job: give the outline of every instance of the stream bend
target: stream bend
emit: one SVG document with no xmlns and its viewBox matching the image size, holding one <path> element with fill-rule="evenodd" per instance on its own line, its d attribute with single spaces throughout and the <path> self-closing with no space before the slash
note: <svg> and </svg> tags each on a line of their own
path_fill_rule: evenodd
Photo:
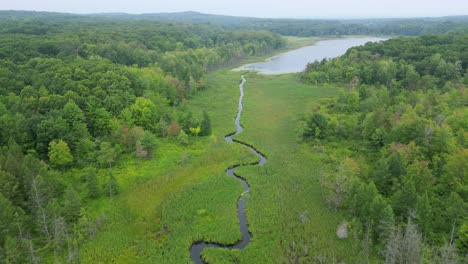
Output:
<svg viewBox="0 0 468 264">
<path fill-rule="evenodd" d="M 246 180 L 234 172 L 237 168 L 246 165 L 261 165 L 265 164 L 267 160 L 265 156 L 257 150 L 251 145 L 235 139 L 233 137 L 243 132 L 243 128 L 240 123 L 241 114 L 243 109 L 244 85 L 246 81 L 244 75 L 240 75 L 242 80 L 239 86 L 240 94 L 238 105 L 238 111 L 235 120 L 236 132 L 230 134 L 225 137 L 225 141 L 240 144 L 251 150 L 260 160 L 251 164 L 234 165 L 226 169 L 227 176 L 234 177 L 239 180 L 242 184 L 244 192 L 239 196 L 237 206 L 237 212 L 240 225 L 240 230 L 242 235 L 242 239 L 233 244 L 210 243 L 203 241 L 199 241 L 192 244 L 190 248 L 190 256 L 193 262 L 197 264 L 206 264 L 201 257 L 201 252 L 206 248 L 244 249 L 248 245 L 253 235 L 249 231 L 245 211 L 245 202 L 242 198 L 242 195 L 250 190 L 250 186 Z"/>
</svg>

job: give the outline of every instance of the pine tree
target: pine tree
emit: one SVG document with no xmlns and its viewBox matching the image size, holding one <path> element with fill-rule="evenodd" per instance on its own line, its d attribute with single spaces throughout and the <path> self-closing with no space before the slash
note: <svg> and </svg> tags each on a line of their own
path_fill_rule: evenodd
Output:
<svg viewBox="0 0 468 264">
<path fill-rule="evenodd" d="M 98 198 L 100 195 L 100 189 L 98 184 L 98 180 L 96 174 L 96 172 L 94 168 L 90 168 L 86 173 L 86 182 L 88 197 L 91 198 Z"/>
<path fill-rule="evenodd" d="M 112 163 L 114 162 L 118 155 L 116 151 L 110 142 L 102 142 L 100 145 L 100 149 L 97 157 L 97 161 L 101 166 L 108 165 L 110 169 L 111 166 L 112 168 Z"/>
<path fill-rule="evenodd" d="M 13 237 L 7 236 L 5 240 L 5 244 L 4 246 L 5 250 L 4 257 L 5 263 L 25 263 L 26 261 L 24 258 L 24 253 L 22 248 L 21 247 L 21 242 L 17 237 Z"/>
<path fill-rule="evenodd" d="M 212 131 L 211 130 L 211 121 L 207 112 L 205 111 L 203 111 L 203 117 L 200 125 L 201 129 L 201 131 L 200 135 L 203 136 L 207 136 L 211 135 Z"/>
<path fill-rule="evenodd" d="M 432 231 L 431 230 L 432 210 L 429 198 L 427 192 L 417 198 L 416 214 L 416 221 L 419 225 L 424 233 L 427 234 Z"/>
<path fill-rule="evenodd" d="M 63 214 L 68 223 L 72 223 L 76 222 L 79 218 L 81 205 L 81 200 L 77 192 L 71 187 L 69 187 L 65 192 L 64 197 L 63 210 Z"/>
<path fill-rule="evenodd" d="M 181 131 L 177 137 L 177 139 L 183 146 L 187 146 L 189 143 L 189 139 L 187 134 L 182 130 Z"/>
<path fill-rule="evenodd" d="M 110 197 L 111 197 L 118 194 L 119 192 L 119 187 L 117 182 L 115 178 L 112 173 L 109 172 L 108 180 L 105 185 L 104 188 L 106 190 L 106 194 Z"/>
<path fill-rule="evenodd" d="M 157 140 L 156 136 L 152 133 L 148 131 L 145 131 L 145 132 L 141 138 L 141 143 L 143 146 L 146 152 L 146 158 L 152 158 L 155 148 L 156 150 L 157 144 Z"/>
<path fill-rule="evenodd" d="M 7 235 L 12 234 L 13 230 L 15 229 L 14 225 L 15 219 L 15 211 L 14 207 L 8 199 L 6 199 L 0 192 L 0 245 L 1 245 L 5 242 L 4 239 Z"/>
<path fill-rule="evenodd" d="M 397 216 L 401 217 L 405 220 L 408 214 L 416 209 L 417 195 L 415 185 L 410 179 L 405 179 L 400 191 L 399 189 L 392 197 L 393 203 L 393 207 Z"/>
<path fill-rule="evenodd" d="M 7 172 L 0 170 L 0 194 L 1 194 L 11 201 L 14 200 L 11 198 L 14 198 L 19 190 L 19 184 L 20 184 L 15 178 L 13 175 Z"/>
</svg>

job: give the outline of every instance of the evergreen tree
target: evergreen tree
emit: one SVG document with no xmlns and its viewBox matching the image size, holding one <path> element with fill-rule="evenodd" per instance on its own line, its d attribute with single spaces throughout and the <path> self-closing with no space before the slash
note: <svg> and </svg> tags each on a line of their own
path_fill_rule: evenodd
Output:
<svg viewBox="0 0 468 264">
<path fill-rule="evenodd" d="M 397 179 L 404 175 L 406 173 L 403 159 L 404 159 L 403 155 L 398 151 L 389 156 L 388 164 L 389 172 L 391 177 Z"/>
<path fill-rule="evenodd" d="M 109 172 L 108 177 L 108 179 L 104 187 L 104 188 L 106 192 L 107 196 L 111 197 L 118 194 L 119 192 L 119 187 L 117 182 L 115 178 L 111 172 Z"/>
<path fill-rule="evenodd" d="M 2 246 L 5 241 L 3 240 L 9 235 L 14 235 L 17 228 L 14 223 L 18 220 L 17 219 L 15 211 L 16 211 L 14 207 L 8 199 L 6 199 L 0 192 L 0 247 Z"/>
<path fill-rule="evenodd" d="M 5 263 L 9 263 L 7 264 L 14 263 L 24 263 L 26 262 L 21 242 L 18 237 L 11 236 L 7 236 L 5 240 L 5 244 L 4 249 L 5 247 L 4 259 Z"/>
<path fill-rule="evenodd" d="M 117 157 L 117 153 L 110 142 L 102 142 L 100 145 L 100 149 L 97 158 L 97 162 L 102 166 L 109 165 L 107 166 L 112 167 L 112 163 L 114 162 Z"/>
<path fill-rule="evenodd" d="M 10 201 L 13 200 L 18 193 L 20 184 L 13 175 L 7 172 L 0 170 L 0 194 L 1 194 L 6 198 L 10 200 Z"/>
<path fill-rule="evenodd" d="M 81 200 L 78 193 L 71 187 L 69 187 L 65 192 L 64 197 L 63 210 L 63 214 L 68 223 L 74 223 L 79 219 L 81 204 Z"/>
<path fill-rule="evenodd" d="M 200 135 L 203 136 L 207 136 L 211 135 L 212 131 L 211 130 L 211 121 L 209 116 L 207 112 L 205 111 L 203 111 L 203 117 L 200 125 L 201 129 L 201 131 Z"/>
<path fill-rule="evenodd" d="M 146 152 L 146 156 L 147 158 L 151 158 L 153 155 L 153 153 L 157 146 L 157 140 L 156 136 L 152 133 L 148 131 L 145 131 L 141 138 L 141 143 L 143 146 Z"/>
<path fill-rule="evenodd" d="M 413 181 L 405 179 L 403 182 L 401 189 L 396 192 L 392 197 L 393 201 L 393 208 L 395 209 L 396 215 L 402 218 L 402 219 L 406 219 L 409 214 L 413 212 L 416 208 L 417 199 L 417 195 L 415 185 Z"/>
<path fill-rule="evenodd" d="M 395 221 L 394 218 L 394 214 L 392 209 L 390 205 L 388 205 L 381 195 L 377 195 L 374 199 L 371 204 L 371 214 L 372 224 L 373 230 L 374 240 L 378 241 L 382 241 L 391 231 L 394 226 Z"/>
<path fill-rule="evenodd" d="M 183 131 L 185 130 L 181 130 L 178 136 L 177 135 L 177 139 L 181 145 L 182 144 L 183 146 L 187 146 L 189 144 L 189 140 L 188 135 Z"/>
<path fill-rule="evenodd" d="M 415 221 L 419 224 L 423 233 L 427 234 L 431 232 L 431 221 L 432 217 L 431 215 L 432 213 L 430 201 L 427 192 L 417 197 L 417 202 L 416 213 L 416 217 Z"/>
<path fill-rule="evenodd" d="M 96 174 L 96 172 L 94 168 L 90 168 L 86 173 L 86 181 L 87 191 L 88 197 L 94 199 L 94 198 L 98 198 L 100 195 L 100 190 L 97 177 Z"/>
</svg>

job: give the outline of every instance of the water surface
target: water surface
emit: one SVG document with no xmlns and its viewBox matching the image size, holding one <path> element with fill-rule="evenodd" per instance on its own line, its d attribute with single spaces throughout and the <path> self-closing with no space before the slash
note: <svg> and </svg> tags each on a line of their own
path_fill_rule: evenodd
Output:
<svg viewBox="0 0 468 264">
<path fill-rule="evenodd" d="M 243 70 L 256 71 L 265 74 L 279 74 L 300 72 L 304 70 L 307 64 L 316 60 L 321 60 L 325 58 L 333 58 L 344 54 L 351 47 L 363 45 L 368 42 L 374 42 L 386 40 L 385 38 L 369 37 L 361 37 L 359 38 L 349 38 L 330 40 L 319 41 L 314 45 L 301 48 L 287 52 L 271 58 L 264 62 L 249 64 L 236 69 L 237 70 Z"/>
<path fill-rule="evenodd" d="M 241 182 L 244 192 L 239 196 L 238 201 L 237 210 L 240 228 L 240 232 L 242 236 L 241 239 L 233 244 L 223 244 L 215 242 L 199 241 L 192 244 L 190 248 L 190 257 L 195 264 L 204 264 L 201 254 L 205 248 L 223 248 L 231 250 L 234 249 L 244 249 L 250 242 L 252 235 L 249 230 L 245 212 L 245 202 L 242 198 L 242 195 L 250 191 L 250 187 L 247 181 L 241 176 L 235 173 L 235 170 L 239 167 L 246 165 L 264 165 L 267 161 L 266 157 L 252 146 L 244 142 L 232 138 L 244 131 L 240 121 L 243 108 L 244 86 L 246 80 L 243 74 L 241 77 L 242 80 L 239 86 L 240 94 L 238 104 L 238 111 L 235 120 L 236 132 L 230 134 L 225 136 L 225 141 L 238 143 L 248 148 L 258 157 L 258 161 L 248 164 L 242 164 L 234 165 L 226 169 L 226 172 L 228 176 L 236 178 Z"/>
</svg>

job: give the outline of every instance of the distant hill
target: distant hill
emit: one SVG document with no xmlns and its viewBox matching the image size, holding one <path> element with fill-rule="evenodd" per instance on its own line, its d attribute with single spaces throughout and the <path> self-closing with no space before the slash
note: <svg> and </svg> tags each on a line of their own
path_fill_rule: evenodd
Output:
<svg viewBox="0 0 468 264">
<path fill-rule="evenodd" d="M 223 25 L 237 25 L 248 22 L 255 21 L 261 21 L 262 19 L 258 18 L 221 15 L 206 14 L 192 11 L 188 11 L 184 12 L 164 13 L 151 13 L 141 14 L 113 13 L 105 13 L 91 14 L 87 16 L 100 17 L 114 18 L 125 19 L 151 19 L 169 21 L 189 22 L 198 23 L 207 23 Z"/>
<path fill-rule="evenodd" d="M 417 18 L 371 18 L 349 19 L 325 19 L 303 18 L 264 18 L 248 17 L 224 15 L 208 14 L 192 11 L 185 11 L 183 12 L 173 12 L 151 13 L 138 14 L 118 13 L 99 13 L 89 14 L 86 16 L 128 19 L 153 19 L 171 21 L 196 22 L 221 24 L 226 25 L 228 24 L 233 25 L 249 22 L 274 21 L 283 21 L 296 22 L 309 21 L 328 23 L 333 22 L 364 23 L 385 23 L 403 21 L 426 21 L 430 22 L 439 21 L 468 21 L 468 15 L 464 16 L 427 17 Z"/>
<path fill-rule="evenodd" d="M 92 14 L 88 16 L 121 19 L 151 19 L 164 21 L 215 24 L 228 28 L 262 30 L 267 30 L 284 35 L 307 36 L 340 35 L 361 34 L 366 35 L 370 34 L 397 35 L 419 35 L 427 33 L 444 33 L 453 30 L 468 27 L 468 16 L 433 17 L 423 18 L 394 18 L 370 19 L 286 19 L 242 17 L 206 14 L 190 11 L 185 12 L 165 13 L 138 14 L 140 15 L 118 13 Z"/>
<path fill-rule="evenodd" d="M 465 31 L 468 27 L 468 16 L 433 17 L 423 18 L 400 18 L 368 19 L 285 19 L 263 18 L 243 17 L 220 15 L 205 14 L 193 11 L 169 13 L 130 14 L 124 13 L 102 13 L 82 15 L 59 13 L 39 12 L 17 11 L 0 11 L 0 22 L 16 23 L 18 21 L 40 21 L 40 23 L 49 23 L 48 20 L 61 19 L 66 19 L 68 23 L 72 23 L 77 20 L 84 21 L 94 20 L 111 21 L 123 21 L 127 20 L 138 21 L 153 21 L 183 23 L 202 23 L 215 25 L 229 29 L 266 30 L 284 35 L 299 36 L 324 36 L 347 35 L 404 35 L 413 36 L 425 34 L 435 34 L 446 33 L 452 31 Z"/>
</svg>

